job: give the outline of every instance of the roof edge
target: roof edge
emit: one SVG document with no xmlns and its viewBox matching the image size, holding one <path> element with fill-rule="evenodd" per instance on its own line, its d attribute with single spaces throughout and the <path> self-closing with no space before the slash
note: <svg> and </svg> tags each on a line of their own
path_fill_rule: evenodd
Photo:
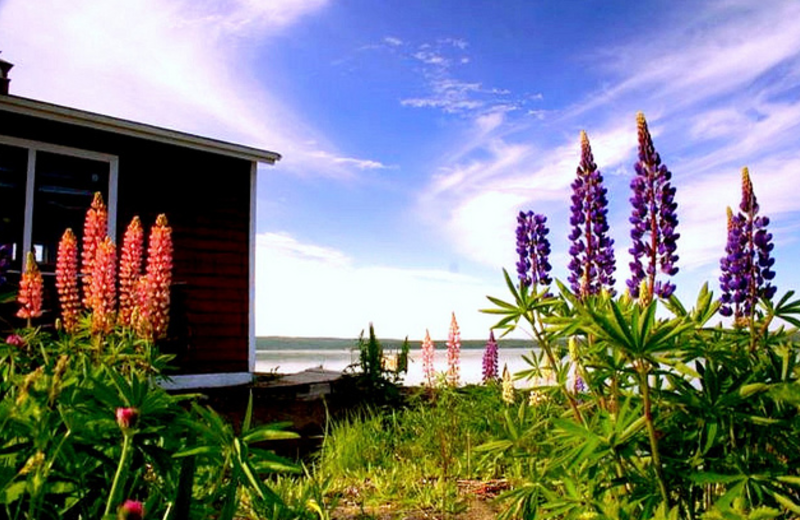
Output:
<svg viewBox="0 0 800 520">
<path fill-rule="evenodd" d="M 0 95 L 0 109 L 26 115 L 44 118 L 49 120 L 80 125 L 91 128 L 180 146 L 272 165 L 282 157 L 278 153 L 168 129 L 151 125 L 49 103 L 13 95 Z"/>
</svg>

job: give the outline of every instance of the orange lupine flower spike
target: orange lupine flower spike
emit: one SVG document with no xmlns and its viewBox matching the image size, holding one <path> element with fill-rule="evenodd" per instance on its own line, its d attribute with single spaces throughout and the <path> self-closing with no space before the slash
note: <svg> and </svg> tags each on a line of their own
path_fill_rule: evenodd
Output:
<svg viewBox="0 0 800 520">
<path fill-rule="evenodd" d="M 143 248 L 144 233 L 139 216 L 133 218 L 124 235 L 120 263 L 119 281 L 120 286 L 118 324 L 127 327 L 132 325 L 132 317 L 137 297 L 137 286 L 142 276 Z"/>
<path fill-rule="evenodd" d="M 81 305 L 78 284 L 78 247 L 77 240 L 71 228 L 68 228 L 63 235 L 58 247 L 56 270 L 56 284 L 61 310 L 63 327 L 66 332 L 73 333 L 77 327 Z"/>
<path fill-rule="evenodd" d="M 116 248 L 110 237 L 107 237 L 98 245 L 92 273 L 91 298 L 92 318 L 92 332 L 96 334 L 110 333 L 114 323 L 114 312 L 116 304 Z"/>
<path fill-rule="evenodd" d="M 173 245 L 171 235 L 172 230 L 168 225 L 166 215 L 160 214 L 152 228 L 148 242 L 148 253 L 146 273 L 140 284 L 138 316 L 138 329 L 140 335 L 151 340 L 155 340 L 165 337 L 169 320 L 170 290 L 172 275 L 172 265 Z"/>
<path fill-rule="evenodd" d="M 21 307 L 17 313 L 17 316 L 28 320 L 28 324 L 30 327 L 30 319 L 42 316 L 43 279 L 36 263 L 32 252 L 28 252 L 26 259 L 26 267 L 24 272 L 21 277 L 18 298 Z"/>
<path fill-rule="evenodd" d="M 83 239 L 82 261 L 81 270 L 83 286 L 83 302 L 86 307 L 91 309 L 91 295 L 92 277 L 94 269 L 94 263 L 98 246 L 107 235 L 108 223 L 108 213 L 100 192 L 96 192 L 94 196 L 92 204 L 87 212 L 84 226 Z"/>
</svg>

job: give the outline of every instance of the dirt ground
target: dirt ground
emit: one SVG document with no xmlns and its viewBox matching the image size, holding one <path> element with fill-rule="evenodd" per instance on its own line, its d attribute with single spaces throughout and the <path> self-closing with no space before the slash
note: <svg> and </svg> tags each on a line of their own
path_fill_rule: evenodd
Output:
<svg viewBox="0 0 800 520">
<path fill-rule="evenodd" d="M 346 496 L 332 514 L 333 520 L 491 520 L 497 518 L 502 509 L 494 500 L 500 493 L 508 489 L 508 483 L 504 480 L 481 481 L 473 480 L 459 480 L 458 483 L 461 506 L 457 512 L 443 512 L 436 510 L 403 509 L 390 504 L 374 507 L 362 507 Z"/>
</svg>

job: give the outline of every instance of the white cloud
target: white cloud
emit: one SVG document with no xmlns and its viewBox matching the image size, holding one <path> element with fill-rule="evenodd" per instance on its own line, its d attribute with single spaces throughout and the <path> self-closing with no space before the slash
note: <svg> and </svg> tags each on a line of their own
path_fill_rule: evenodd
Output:
<svg viewBox="0 0 800 520">
<path fill-rule="evenodd" d="M 455 312 L 461 327 L 462 337 L 481 339 L 487 336 L 489 327 L 496 321 L 492 316 L 481 314 L 477 309 L 489 306 L 484 295 L 496 293 L 500 287 L 491 287 L 472 277 L 434 269 L 405 269 L 383 265 L 359 266 L 347 255 L 330 247 L 304 243 L 286 234 L 266 233 L 257 235 L 256 270 L 256 335 L 309 336 L 325 330 L 324 335 L 354 339 L 372 321 L 380 337 L 422 339 L 427 328 L 436 337 L 446 337 L 451 312 Z"/>
<path fill-rule="evenodd" d="M 390 37 L 385 37 L 383 41 L 388 44 L 395 47 L 403 45 L 403 41 L 401 39 L 394 37 L 388 36 Z"/>
<path fill-rule="evenodd" d="M 437 65 L 446 66 L 449 62 L 445 58 L 438 54 L 434 52 L 425 50 L 426 51 L 419 51 L 412 56 L 422 62 L 429 65 Z"/>
<path fill-rule="evenodd" d="M 328 160 L 335 164 L 350 165 L 360 170 L 388 169 L 389 167 L 378 161 L 366 159 L 343 157 L 337 157 L 330 153 L 322 151 L 317 151 L 310 154 L 313 156 Z"/>
</svg>

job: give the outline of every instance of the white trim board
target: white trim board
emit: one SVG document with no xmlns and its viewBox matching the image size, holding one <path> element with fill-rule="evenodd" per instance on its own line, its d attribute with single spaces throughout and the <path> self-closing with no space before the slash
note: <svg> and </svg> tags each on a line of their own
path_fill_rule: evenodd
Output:
<svg viewBox="0 0 800 520">
<path fill-rule="evenodd" d="M 107 234 L 116 243 L 116 232 L 119 160 L 117 156 L 108 154 L 25 139 L 21 139 L 8 136 L 0 135 L 0 144 L 28 150 L 26 181 L 26 197 L 23 224 L 22 260 L 25 258 L 25 252 L 32 250 L 33 216 L 35 211 L 34 204 L 34 197 L 36 166 L 38 151 L 108 163 L 109 168 L 108 189 L 108 199 L 106 203 L 108 214 L 108 225 Z M 23 260 L 22 269 L 26 267 Z"/>
<path fill-rule="evenodd" d="M 202 374 L 192 374 L 171 376 L 167 378 L 158 380 L 158 385 L 167 390 L 184 390 L 208 388 L 217 388 L 250 384 L 253 380 L 254 374 L 247 372 L 234 372 L 232 373 Z"/>
<path fill-rule="evenodd" d="M 256 229 L 257 225 L 256 221 L 257 205 L 257 163 L 251 161 L 250 188 L 249 247 L 249 265 L 248 274 L 249 278 L 248 327 L 248 368 L 251 373 L 255 372 L 256 368 L 257 345 L 256 341 L 255 286 L 256 246 Z"/>
</svg>

